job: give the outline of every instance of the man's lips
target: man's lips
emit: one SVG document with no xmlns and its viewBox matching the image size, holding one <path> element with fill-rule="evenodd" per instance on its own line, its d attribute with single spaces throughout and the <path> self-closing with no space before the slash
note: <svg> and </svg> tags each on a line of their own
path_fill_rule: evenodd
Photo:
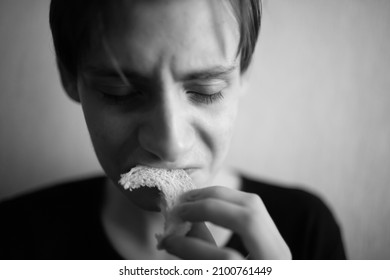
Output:
<svg viewBox="0 0 390 280">
<path fill-rule="evenodd" d="M 129 167 L 124 170 L 122 170 L 121 174 L 124 174 L 128 172 L 133 168 L 137 166 L 144 166 L 154 168 L 164 169 L 171 170 L 179 169 L 183 170 L 189 175 L 193 174 L 196 171 L 200 169 L 200 167 L 190 166 L 184 166 L 186 167 L 180 166 L 164 165 L 160 165 L 142 164 L 138 164 L 134 165 L 131 165 L 130 169 Z"/>
</svg>

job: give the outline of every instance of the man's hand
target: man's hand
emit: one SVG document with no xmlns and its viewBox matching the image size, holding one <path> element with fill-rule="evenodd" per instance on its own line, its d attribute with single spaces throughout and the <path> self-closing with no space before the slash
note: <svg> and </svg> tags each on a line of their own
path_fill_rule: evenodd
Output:
<svg viewBox="0 0 390 280">
<path fill-rule="evenodd" d="M 184 220 L 196 223 L 188 236 L 184 237 L 180 237 L 174 236 L 166 238 L 162 243 L 162 247 L 172 254 L 184 259 L 246 259 L 238 252 L 229 248 L 223 248 L 217 247 L 210 233 L 203 222 L 208 221 L 219 226 L 229 229 L 238 234 L 241 238 L 249 254 L 249 259 L 291 259 L 291 253 L 286 243 L 280 234 L 264 205 L 260 197 L 254 194 L 244 192 L 230 189 L 225 187 L 208 187 L 206 188 L 194 190 L 183 195 L 183 202 L 176 206 L 174 210 Z"/>
</svg>

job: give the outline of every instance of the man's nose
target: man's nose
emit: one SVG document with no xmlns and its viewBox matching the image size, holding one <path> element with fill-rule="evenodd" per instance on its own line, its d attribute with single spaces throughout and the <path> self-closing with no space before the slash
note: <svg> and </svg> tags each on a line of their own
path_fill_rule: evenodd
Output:
<svg viewBox="0 0 390 280">
<path fill-rule="evenodd" d="M 189 150 L 193 147 L 195 134 L 191 122 L 189 112 L 186 108 L 181 97 L 171 93 L 172 94 L 164 94 L 151 108 L 145 115 L 145 118 L 138 132 L 138 139 L 140 144 L 143 149 L 151 154 L 159 160 L 171 163 L 181 161 L 180 158 L 186 155 Z"/>
</svg>

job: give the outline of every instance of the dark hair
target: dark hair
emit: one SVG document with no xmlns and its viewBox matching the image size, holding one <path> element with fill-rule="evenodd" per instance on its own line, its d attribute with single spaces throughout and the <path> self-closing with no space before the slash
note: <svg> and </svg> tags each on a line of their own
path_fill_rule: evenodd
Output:
<svg viewBox="0 0 390 280">
<path fill-rule="evenodd" d="M 65 70 L 68 74 L 75 78 L 77 73 L 79 62 L 88 46 L 91 38 L 91 30 L 96 27 L 99 13 L 104 9 L 109 1 L 105 0 L 51 0 L 50 11 L 50 25 L 52 33 L 54 46 L 58 64 L 61 70 Z M 229 0 L 234 12 L 236 18 L 239 23 L 240 35 L 240 40 L 237 53 L 241 55 L 240 68 L 242 73 L 246 71 L 249 66 L 255 47 L 261 23 L 261 0 Z"/>
</svg>

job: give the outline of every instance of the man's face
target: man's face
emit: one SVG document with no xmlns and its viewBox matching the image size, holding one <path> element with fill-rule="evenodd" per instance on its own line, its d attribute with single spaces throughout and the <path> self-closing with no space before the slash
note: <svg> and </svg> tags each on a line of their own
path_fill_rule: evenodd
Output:
<svg viewBox="0 0 390 280">
<path fill-rule="evenodd" d="M 127 172 L 136 165 L 143 165 L 173 169 L 179 168 L 187 171 L 198 187 L 206 187 L 221 165 L 227 153 L 231 136 L 241 89 L 241 79 L 238 59 L 236 55 L 239 39 L 238 26 L 228 6 L 216 1 L 202 0 L 172 1 L 125 1 L 110 10 L 111 18 L 105 26 L 105 34 L 91 50 L 81 66 L 78 79 L 78 90 L 90 135 L 98 158 L 103 168 L 112 181 L 117 182 L 121 174 Z"/>
</svg>

